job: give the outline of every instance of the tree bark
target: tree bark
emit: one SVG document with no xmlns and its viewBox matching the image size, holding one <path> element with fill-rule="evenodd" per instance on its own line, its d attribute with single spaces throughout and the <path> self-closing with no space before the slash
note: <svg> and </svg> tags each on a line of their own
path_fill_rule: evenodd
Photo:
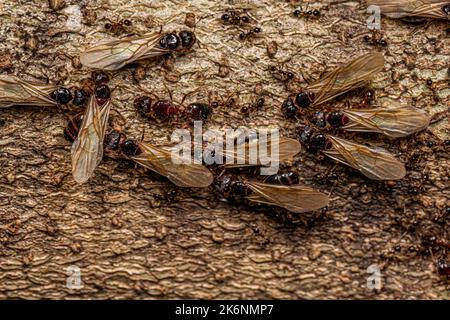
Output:
<svg viewBox="0 0 450 320">
<path fill-rule="evenodd" d="M 84 185 L 76 185 L 71 176 L 70 144 L 64 139 L 63 130 L 68 118 L 80 111 L 55 108 L 11 107 L 0 112 L 0 298 L 47 299 L 87 298 L 92 299 L 176 299 L 181 298 L 216 299 L 312 299 L 317 298 L 398 299 L 448 299 L 449 281 L 436 273 L 436 262 L 444 249 L 431 252 L 422 242 L 426 235 L 433 234 L 443 241 L 449 241 L 449 189 L 448 120 L 439 121 L 425 131 L 404 139 L 390 140 L 376 135 L 337 133 L 344 137 L 385 147 L 406 163 L 408 174 L 403 180 L 394 183 L 370 181 L 359 173 L 333 161 L 303 150 L 291 165 L 305 183 L 330 194 L 331 202 L 326 211 L 296 215 L 273 208 L 261 208 L 242 203 L 225 202 L 212 186 L 203 190 L 177 188 L 166 180 L 127 161 L 105 157 L 91 180 Z M 114 112 L 118 112 L 126 119 L 125 134 L 138 140 L 144 132 L 145 141 L 166 144 L 175 126 L 150 122 L 137 114 L 132 105 L 133 98 L 145 90 L 167 100 L 170 94 L 179 104 L 201 100 L 206 103 L 219 97 L 220 105 L 203 128 L 280 127 L 284 136 L 295 137 L 296 122 L 282 118 L 279 106 L 289 93 L 325 72 L 357 55 L 374 50 L 382 51 L 387 61 L 385 69 L 370 85 L 376 93 L 376 103 L 384 103 L 388 98 L 418 107 L 434 115 L 449 108 L 447 67 L 450 48 L 445 23 L 436 21 L 418 26 L 382 17 L 382 34 L 388 43 L 388 47 L 375 47 L 365 42 L 363 36 L 370 33 L 365 23 L 367 16 L 365 5 L 351 2 L 329 5 L 322 2 L 310 6 L 322 10 L 319 18 L 295 17 L 292 13 L 296 6 L 283 1 L 218 2 L 202 0 L 186 2 L 180 1 L 66 1 L 66 7 L 57 12 L 35 2 L 3 0 L 0 9 L 0 72 L 48 80 L 70 86 L 89 76 L 91 70 L 80 66 L 77 56 L 84 48 L 103 39 L 118 38 L 103 27 L 105 23 L 129 18 L 134 24 L 120 34 L 167 31 L 185 29 L 185 13 L 195 13 L 197 43 L 191 53 L 140 63 L 138 76 L 134 65 L 112 74 Z M 258 22 L 249 26 L 224 26 L 219 17 L 229 9 L 246 7 Z M 345 108 L 348 100 L 354 106 L 361 102 L 365 90 L 359 90 L 322 108 L 328 110 Z M 270 66 L 294 72 L 296 76 L 289 86 L 273 77 Z M 367 286 L 377 267 L 381 271 L 381 289 L 373 290 Z M 239 32 L 261 26 L 261 33 L 240 41 Z M 252 107 L 260 96 L 266 100 L 262 111 Z M 250 114 L 247 118 L 241 112 L 242 106 L 250 106 Z M 433 79 L 430 87 L 425 84 L 428 78 Z M 75 281 L 79 270 L 81 283 Z"/>
</svg>

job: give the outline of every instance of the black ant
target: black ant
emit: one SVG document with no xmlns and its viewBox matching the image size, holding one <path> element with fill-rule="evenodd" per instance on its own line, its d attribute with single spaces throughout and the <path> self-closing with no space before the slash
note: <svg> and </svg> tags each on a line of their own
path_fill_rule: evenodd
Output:
<svg viewBox="0 0 450 320">
<path fill-rule="evenodd" d="M 245 116 L 249 116 L 252 110 L 259 110 L 263 109 L 265 103 L 265 99 L 263 97 L 259 97 L 255 102 L 246 104 L 242 107 L 241 106 L 240 113 L 243 114 Z"/>
<path fill-rule="evenodd" d="M 254 28 L 247 31 L 248 32 L 242 31 L 239 35 L 239 39 L 241 40 L 245 40 L 254 35 L 258 34 L 262 32 L 262 29 L 259 27 L 254 27 Z"/>
<path fill-rule="evenodd" d="M 221 19 L 224 24 L 231 25 L 235 25 L 237 26 L 250 23 L 253 19 L 252 19 L 245 13 L 241 13 L 232 10 L 225 13 L 221 16 Z"/>
<path fill-rule="evenodd" d="M 371 35 L 366 35 L 363 37 L 364 41 L 368 44 L 377 46 L 386 47 L 388 46 L 388 43 L 381 33 L 374 31 L 373 31 Z"/>
<path fill-rule="evenodd" d="M 274 79 L 281 81 L 286 83 L 292 81 L 296 76 L 297 75 L 293 72 L 289 70 L 285 70 L 279 66 L 273 65 L 269 67 L 269 71 Z"/>
<path fill-rule="evenodd" d="M 309 17 L 318 17 L 322 14 L 321 13 L 318 9 L 308 10 L 303 11 L 301 7 L 300 7 L 296 9 L 295 9 L 293 13 L 295 17 L 302 17 L 300 16 Z"/>
</svg>

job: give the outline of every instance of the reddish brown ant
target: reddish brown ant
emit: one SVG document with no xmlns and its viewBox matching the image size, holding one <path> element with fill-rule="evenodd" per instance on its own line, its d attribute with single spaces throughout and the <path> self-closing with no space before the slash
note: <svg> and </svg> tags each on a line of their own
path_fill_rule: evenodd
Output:
<svg viewBox="0 0 450 320">
<path fill-rule="evenodd" d="M 178 107 L 168 100 L 158 100 L 154 102 L 151 97 L 146 95 L 142 95 L 137 97 L 134 101 L 134 106 L 141 114 L 147 118 L 154 120 L 158 122 L 165 122 L 170 120 L 179 115 L 180 111 Z"/>
<path fill-rule="evenodd" d="M 206 121 L 212 113 L 212 107 L 208 104 L 197 102 L 191 103 L 184 107 L 179 106 L 174 103 L 171 95 L 169 91 L 170 100 L 165 100 L 159 99 L 156 95 L 152 94 L 154 96 L 154 100 L 148 95 L 142 95 L 137 97 L 134 101 L 134 107 L 145 117 L 158 122 L 167 122 L 173 120 L 178 121 L 180 117 L 181 117 L 189 123 L 187 124 L 191 124 L 195 121 Z M 180 105 L 182 105 L 187 96 L 185 94 Z"/>
<path fill-rule="evenodd" d="M 113 22 L 109 20 L 108 21 L 110 22 L 105 23 L 104 27 L 105 29 L 106 30 L 116 35 L 126 32 L 128 27 L 132 26 L 132 21 L 128 19 L 121 19 L 121 20 L 117 22 Z"/>
</svg>

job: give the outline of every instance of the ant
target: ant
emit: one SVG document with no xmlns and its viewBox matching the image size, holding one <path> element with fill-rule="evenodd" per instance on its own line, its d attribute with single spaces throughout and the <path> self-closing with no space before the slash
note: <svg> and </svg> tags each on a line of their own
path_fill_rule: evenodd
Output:
<svg viewBox="0 0 450 320">
<path fill-rule="evenodd" d="M 294 78 L 295 80 L 296 75 L 295 73 L 289 70 L 285 70 L 281 67 L 279 66 L 273 65 L 269 67 L 269 71 L 273 78 L 282 82 L 286 82 L 285 83 L 292 81 Z"/>
<path fill-rule="evenodd" d="M 301 7 L 299 7 L 293 11 L 294 16 L 297 17 L 303 16 L 306 17 L 319 17 L 321 14 L 321 12 L 317 9 L 303 11 Z"/>
<path fill-rule="evenodd" d="M 262 32 L 262 29 L 259 27 L 254 27 L 254 28 L 247 31 L 248 32 L 242 31 L 239 35 L 239 39 L 241 40 L 245 40 L 249 38 L 254 35 L 258 34 Z"/>
<path fill-rule="evenodd" d="M 221 19 L 224 24 L 229 25 L 233 25 L 237 26 L 245 24 L 247 24 L 253 21 L 253 19 L 246 13 L 240 13 L 237 11 L 232 10 L 225 13 L 221 16 Z"/>
<path fill-rule="evenodd" d="M 240 109 L 240 113 L 247 117 L 248 116 L 249 116 L 251 111 L 256 109 L 257 110 L 262 110 L 264 106 L 265 102 L 265 100 L 263 97 L 259 97 L 255 102 L 246 104 Z"/>
<path fill-rule="evenodd" d="M 380 46 L 382 47 L 386 47 L 388 46 L 388 42 L 387 41 L 380 32 L 377 32 L 376 30 L 371 32 L 373 33 L 370 35 L 365 35 L 363 38 L 366 43 L 370 45 Z"/>
<path fill-rule="evenodd" d="M 180 107 L 174 103 L 170 91 L 169 92 L 170 100 L 165 100 L 158 98 L 155 94 L 149 93 L 154 99 L 148 95 L 140 95 L 134 99 L 134 108 L 145 117 L 158 122 L 166 122 L 171 121 L 174 117 L 178 121 L 181 115 L 189 124 L 193 124 L 194 121 L 206 121 L 212 113 L 212 108 L 209 104 L 198 102 L 191 103 L 184 107 Z M 181 104 L 182 105 L 188 94 L 183 97 Z"/>
<path fill-rule="evenodd" d="M 132 26 L 132 21 L 128 19 L 123 19 L 118 22 L 112 22 L 109 20 L 108 19 L 109 22 L 105 23 L 104 27 L 105 29 L 106 30 L 116 35 L 126 32 L 128 27 Z"/>
</svg>

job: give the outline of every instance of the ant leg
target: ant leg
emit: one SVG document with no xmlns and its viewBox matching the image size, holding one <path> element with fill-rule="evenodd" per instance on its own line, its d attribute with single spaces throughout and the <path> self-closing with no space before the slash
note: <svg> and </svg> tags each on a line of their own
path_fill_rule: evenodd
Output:
<svg viewBox="0 0 450 320">
<path fill-rule="evenodd" d="M 300 75 L 301 75 L 303 80 L 308 84 L 306 85 L 310 85 L 311 83 L 310 78 L 305 77 L 304 73 L 301 71 L 300 70 Z"/>
</svg>

